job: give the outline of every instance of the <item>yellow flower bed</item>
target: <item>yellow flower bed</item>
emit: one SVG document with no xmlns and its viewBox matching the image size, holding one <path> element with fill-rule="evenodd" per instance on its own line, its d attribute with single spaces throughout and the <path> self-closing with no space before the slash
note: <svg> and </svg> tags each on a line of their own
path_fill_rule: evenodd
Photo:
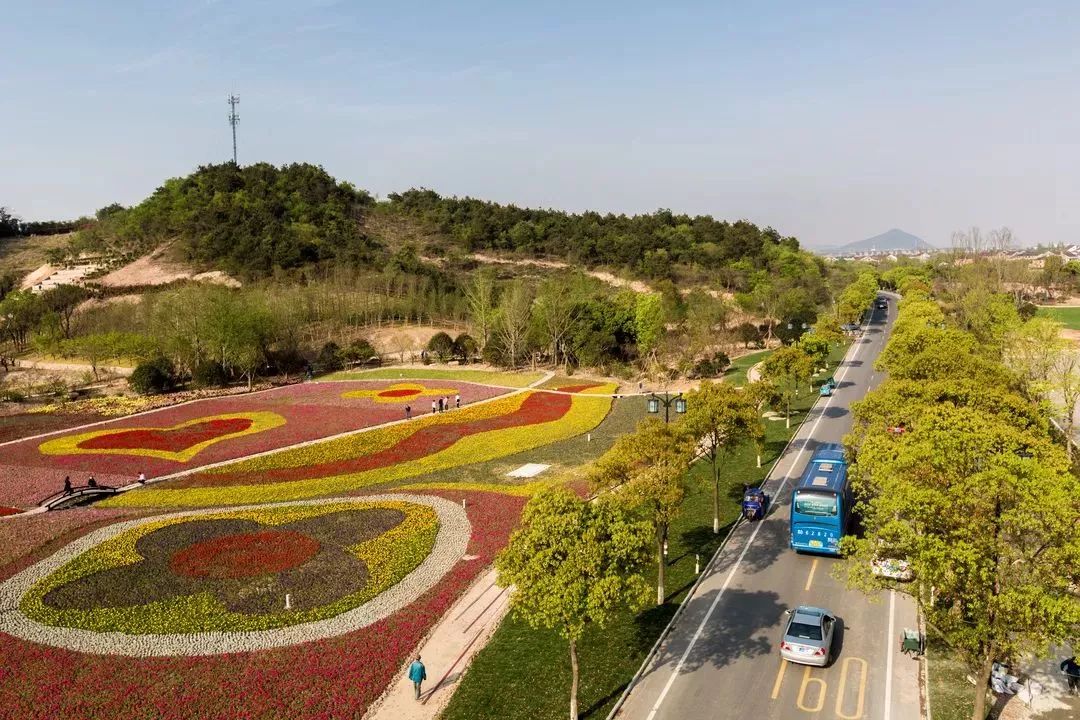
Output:
<svg viewBox="0 0 1080 720">
<path fill-rule="evenodd" d="M 176 489 L 141 489 L 116 496 L 100 504 L 104 506 L 150 506 L 169 507 L 231 505 L 261 502 L 282 502 L 343 493 L 382 483 L 392 482 L 464 465 L 492 460 L 570 438 L 592 430 L 604 420 L 611 406 L 611 397 L 574 395 L 569 410 L 562 418 L 554 421 L 473 434 L 461 438 L 448 448 L 423 457 L 394 465 L 361 472 L 319 478 L 260 485 Z M 274 455 L 240 464 L 252 470 L 252 463 L 271 460 Z M 477 410 L 504 402 L 499 400 L 473 408 Z M 327 461 L 329 454 L 316 452 L 319 461 Z M 394 443 L 379 440 L 375 445 L 387 447 Z M 385 429 L 396 431 L 410 426 L 406 424 Z M 316 446 L 299 449 L 312 451 Z"/>
</svg>

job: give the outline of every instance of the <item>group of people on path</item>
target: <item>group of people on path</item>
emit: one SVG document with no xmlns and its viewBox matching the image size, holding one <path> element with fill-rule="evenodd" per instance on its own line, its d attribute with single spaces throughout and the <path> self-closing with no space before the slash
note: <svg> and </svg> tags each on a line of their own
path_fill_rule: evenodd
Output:
<svg viewBox="0 0 1080 720">
<path fill-rule="evenodd" d="M 71 481 L 70 476 L 65 476 L 63 487 L 63 494 L 68 495 L 74 493 L 74 488 Z M 99 488 L 95 477 L 91 474 L 87 481 L 86 487 L 91 488 Z M 146 484 L 147 480 L 145 473 L 141 471 L 138 474 L 137 482 L 140 484 Z"/>
<path fill-rule="evenodd" d="M 432 401 L 431 412 L 434 414 L 444 412 L 451 409 L 451 401 L 449 397 L 440 397 Z M 405 415 L 405 419 L 411 419 L 413 415 L 411 405 L 407 404 L 404 409 Z M 461 398 L 460 394 L 456 394 L 454 400 L 454 407 L 460 410 L 461 404 Z"/>
</svg>

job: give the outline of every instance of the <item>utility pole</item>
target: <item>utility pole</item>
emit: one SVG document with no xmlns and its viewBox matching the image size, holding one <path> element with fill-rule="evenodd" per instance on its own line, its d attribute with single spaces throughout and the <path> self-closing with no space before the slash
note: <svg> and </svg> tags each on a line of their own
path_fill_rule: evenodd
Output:
<svg viewBox="0 0 1080 720">
<path fill-rule="evenodd" d="M 230 95 L 227 101 L 230 106 L 230 112 L 228 119 L 232 129 L 233 155 L 234 165 L 237 165 L 237 152 L 236 129 L 239 118 L 236 112 L 236 106 L 240 101 L 238 96 Z"/>
</svg>

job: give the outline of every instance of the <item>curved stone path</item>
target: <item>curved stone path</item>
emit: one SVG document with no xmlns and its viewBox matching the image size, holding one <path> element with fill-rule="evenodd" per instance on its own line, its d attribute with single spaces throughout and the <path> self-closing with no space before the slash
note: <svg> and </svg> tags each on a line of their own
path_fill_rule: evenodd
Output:
<svg viewBox="0 0 1080 720">
<path fill-rule="evenodd" d="M 165 518 L 190 517 L 222 513 L 220 508 L 183 512 L 118 523 L 95 531 L 76 540 L 53 555 L 20 572 L 0 585 L 0 630 L 25 640 L 92 654 L 135 656 L 199 656 L 269 649 L 333 637 L 367 626 L 405 607 L 440 580 L 464 556 L 471 534 L 471 525 L 463 508 L 450 500 L 435 496 L 404 494 L 384 494 L 344 499 L 339 498 L 244 506 L 228 509 L 237 511 L 294 505 L 307 506 L 346 502 L 367 503 L 385 501 L 401 501 L 429 506 L 438 514 L 440 526 L 432 551 L 422 563 L 398 583 L 366 603 L 331 618 L 277 629 L 241 632 L 211 632 L 157 635 L 132 635 L 44 625 L 28 618 L 19 608 L 20 601 L 34 584 L 50 575 L 70 560 L 100 543 L 147 522 L 155 522 Z"/>
</svg>

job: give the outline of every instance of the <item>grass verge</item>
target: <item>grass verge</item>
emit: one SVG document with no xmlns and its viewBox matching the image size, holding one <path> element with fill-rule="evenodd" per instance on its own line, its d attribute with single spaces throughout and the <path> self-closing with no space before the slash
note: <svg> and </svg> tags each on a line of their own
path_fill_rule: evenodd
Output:
<svg viewBox="0 0 1080 720">
<path fill-rule="evenodd" d="M 1060 322 L 1067 328 L 1073 330 L 1080 330 L 1080 307 L 1042 307 L 1038 309 L 1037 315 L 1049 317 Z"/>
<path fill-rule="evenodd" d="M 928 677 L 928 690 L 931 710 L 935 720 L 970 720 L 974 704 L 974 688 L 967 679 L 970 672 L 964 660 L 951 648 L 946 644 L 941 636 L 928 627 L 926 653 Z M 987 704 L 988 709 L 993 705 L 990 699 Z"/>
<path fill-rule="evenodd" d="M 670 529 L 666 602 L 638 613 L 622 613 L 606 628 L 587 631 L 579 647 L 580 673 L 579 701 L 582 718 L 595 720 L 606 717 L 695 581 L 695 556 L 700 556 L 702 567 L 720 545 L 737 518 L 744 485 L 759 483 L 799 425 L 786 430 L 783 422 L 767 422 L 763 467 L 757 468 L 755 450 L 748 445 L 723 462 L 721 481 L 721 533 L 712 534 L 711 466 L 707 461 L 695 463 L 688 472 L 688 490 L 681 513 Z M 532 628 L 511 614 L 504 620 L 488 644 L 477 655 L 442 716 L 443 720 L 471 720 L 487 718 L 505 720 L 546 720 L 566 717 L 570 686 L 570 663 L 566 642 L 554 631 Z M 804 392 L 793 409 L 796 421 L 801 420 L 818 396 Z M 846 347 L 834 353 L 833 363 L 841 356 Z M 654 567 L 648 573 L 655 583 Z"/>
<path fill-rule="evenodd" d="M 763 350 L 736 358 L 725 372 L 722 378 L 725 382 L 738 386 L 746 385 L 747 380 L 747 373 L 750 368 L 756 364 L 764 360 L 773 350 Z"/>
</svg>

